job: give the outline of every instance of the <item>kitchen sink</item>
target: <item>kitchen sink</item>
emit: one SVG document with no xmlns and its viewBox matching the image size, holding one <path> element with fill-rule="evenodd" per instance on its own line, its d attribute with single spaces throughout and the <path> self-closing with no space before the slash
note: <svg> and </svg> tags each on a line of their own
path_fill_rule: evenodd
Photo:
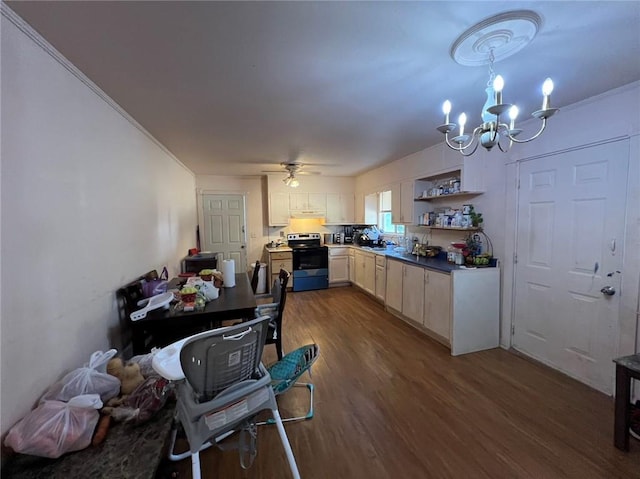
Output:
<svg viewBox="0 0 640 479">
<path fill-rule="evenodd" d="M 378 247 L 363 246 L 361 247 L 363 250 L 376 251 L 383 251 L 387 250 L 387 248 L 382 246 Z"/>
</svg>

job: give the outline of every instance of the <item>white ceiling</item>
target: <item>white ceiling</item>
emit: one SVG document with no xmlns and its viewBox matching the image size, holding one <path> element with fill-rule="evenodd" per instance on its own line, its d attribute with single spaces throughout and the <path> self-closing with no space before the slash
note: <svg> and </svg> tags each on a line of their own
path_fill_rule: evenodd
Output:
<svg viewBox="0 0 640 479">
<path fill-rule="evenodd" d="M 543 24 L 534 41 L 517 54 L 494 65 L 505 80 L 505 102 L 517 103 L 524 115 L 540 107 L 542 81 L 548 76 L 554 79 L 553 107 L 564 106 L 640 79 L 640 1 L 518 1 L 328 2 L 61 2 L 7 1 L 8 5 L 197 174 L 256 174 L 289 158 L 290 152 L 298 149 L 300 161 L 320 164 L 313 168 L 327 175 L 353 175 L 441 142 L 443 136 L 434 129 L 442 122 L 441 105 L 446 98 L 452 100 L 455 116 L 463 110 L 478 123 L 489 68 L 460 66 L 448 55 L 451 45 L 461 33 L 484 18 L 509 10 L 530 9 L 542 16 Z"/>
</svg>

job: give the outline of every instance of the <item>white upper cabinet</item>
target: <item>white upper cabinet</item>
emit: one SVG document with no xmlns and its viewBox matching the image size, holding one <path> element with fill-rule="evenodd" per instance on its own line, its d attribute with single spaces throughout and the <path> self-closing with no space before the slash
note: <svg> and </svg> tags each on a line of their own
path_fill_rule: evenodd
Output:
<svg viewBox="0 0 640 479">
<path fill-rule="evenodd" d="M 365 196 L 364 194 L 360 193 L 355 195 L 355 209 L 354 224 L 371 225 L 377 224 L 378 210 L 378 195 L 374 193 Z"/>
<path fill-rule="evenodd" d="M 269 196 L 269 226 L 288 226 L 290 214 L 289 211 L 289 194 L 285 193 L 271 193 Z"/>
<path fill-rule="evenodd" d="M 355 221 L 355 204 L 354 195 L 344 194 L 326 194 L 326 224 L 353 224 Z"/>
<path fill-rule="evenodd" d="M 292 211 L 301 211 L 305 210 L 325 212 L 326 210 L 326 201 L 327 195 L 323 193 L 290 193 L 289 198 L 289 209 Z"/>
<path fill-rule="evenodd" d="M 392 194 L 392 224 L 414 224 L 414 182 L 413 180 L 395 184 L 391 188 Z"/>
</svg>

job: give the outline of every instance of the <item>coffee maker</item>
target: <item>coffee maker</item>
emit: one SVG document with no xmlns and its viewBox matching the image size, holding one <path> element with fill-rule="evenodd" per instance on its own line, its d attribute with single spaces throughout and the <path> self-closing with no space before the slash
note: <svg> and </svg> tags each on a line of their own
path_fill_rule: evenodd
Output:
<svg viewBox="0 0 640 479">
<path fill-rule="evenodd" d="M 353 227 L 351 226 L 344 226 L 343 240 L 343 244 L 352 244 L 353 242 Z"/>
</svg>

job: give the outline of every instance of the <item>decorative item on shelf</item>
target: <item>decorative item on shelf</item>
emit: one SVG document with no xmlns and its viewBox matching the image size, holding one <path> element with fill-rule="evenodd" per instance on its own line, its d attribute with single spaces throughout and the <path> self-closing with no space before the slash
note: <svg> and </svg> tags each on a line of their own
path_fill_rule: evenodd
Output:
<svg viewBox="0 0 640 479">
<path fill-rule="evenodd" d="M 479 145 L 490 151 L 496 144 L 501 151 L 506 152 L 514 143 L 526 143 L 539 137 L 546 127 L 547 119 L 554 115 L 559 109 L 551 108 L 550 95 L 553 90 L 553 81 L 548 77 L 544 82 L 542 88 L 543 97 L 541 109 L 533 112 L 532 116 L 541 120 L 542 124 L 538 132 L 529 139 L 520 139 L 516 138 L 523 130 L 515 128 L 515 121 L 519 112 L 517 106 L 502 102 L 504 83 L 502 76 L 495 74 L 493 67 L 495 61 L 499 61 L 514 54 L 531 42 L 537 33 L 542 21 L 538 14 L 532 11 L 522 10 L 504 13 L 491 17 L 468 29 L 455 41 L 451 49 L 451 56 L 457 63 L 468 66 L 489 65 L 489 77 L 486 90 L 487 98 L 481 114 L 482 123 L 469 134 L 465 134 L 466 114 L 462 113 L 458 120 L 459 134 L 450 139 L 449 134 L 458 127 L 456 123 L 450 122 L 451 102 L 447 99 L 442 106 L 446 122 L 436 128 L 445 135 L 445 144 L 465 156 L 473 155 Z M 510 123 L 501 122 L 501 118 L 508 111 Z M 506 147 L 499 142 L 504 136 L 510 141 Z"/>
<path fill-rule="evenodd" d="M 465 259 L 466 264 L 475 266 L 484 267 L 492 265 L 493 251 L 492 243 L 488 235 L 482 231 L 479 232 L 469 235 L 466 240 L 466 244 L 462 250 L 463 255 Z M 485 245 L 485 250 L 483 253 L 483 238 Z"/>
<path fill-rule="evenodd" d="M 480 227 L 483 222 L 483 220 L 482 213 L 477 213 L 475 210 L 473 205 L 469 205 L 469 217 L 471 221 L 471 226 L 474 227 Z"/>
</svg>

